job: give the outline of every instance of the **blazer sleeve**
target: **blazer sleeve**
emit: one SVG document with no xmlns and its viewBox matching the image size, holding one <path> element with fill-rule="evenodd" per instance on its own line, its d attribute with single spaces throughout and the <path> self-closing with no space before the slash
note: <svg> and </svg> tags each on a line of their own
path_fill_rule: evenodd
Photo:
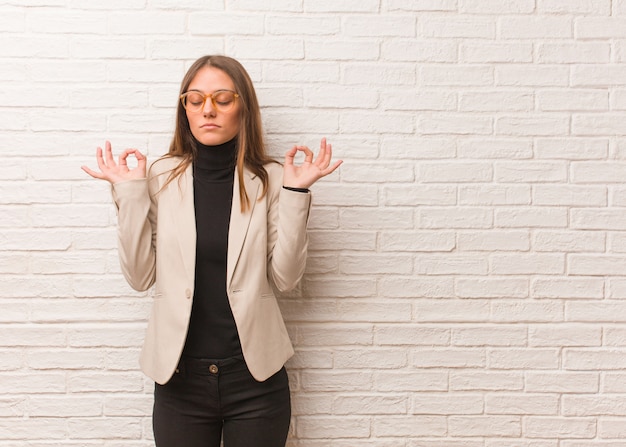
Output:
<svg viewBox="0 0 626 447">
<path fill-rule="evenodd" d="M 121 268 L 123 275 L 132 288 L 139 291 L 144 291 L 148 289 L 154 284 L 156 275 L 156 251 L 157 203 L 149 192 L 149 179 L 136 179 L 117 183 L 112 185 L 113 200 L 117 209 L 118 223 L 118 249 Z"/>
<path fill-rule="evenodd" d="M 279 291 L 283 292 L 291 290 L 296 286 L 303 276 L 306 264 L 308 241 L 307 228 L 311 204 L 311 193 L 294 191 L 282 188 L 282 169 L 276 165 L 270 173 L 270 178 L 268 218 L 268 276 Z"/>
</svg>

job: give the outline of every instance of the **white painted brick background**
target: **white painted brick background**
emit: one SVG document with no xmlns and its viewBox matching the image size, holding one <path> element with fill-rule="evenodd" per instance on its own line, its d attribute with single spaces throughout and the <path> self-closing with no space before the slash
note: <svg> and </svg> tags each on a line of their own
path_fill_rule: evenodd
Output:
<svg viewBox="0 0 626 447">
<path fill-rule="evenodd" d="M 87 178 L 78 166 L 93 163 L 95 147 L 110 139 L 115 148 L 137 147 L 153 158 L 167 151 L 178 87 L 187 66 L 200 55 L 222 52 L 242 60 L 256 83 L 272 154 L 279 156 L 294 143 L 314 144 L 325 134 L 345 163 L 337 174 L 315 185 L 308 270 L 300 289 L 280 302 L 298 353 L 288 364 L 294 396 L 290 447 L 626 447 L 626 0 L 0 0 L 0 443 L 0 447 L 151 447 L 151 384 L 138 370 L 137 359 L 151 297 L 131 291 L 120 274 L 116 253 L 115 216 L 107 185 Z"/>
</svg>

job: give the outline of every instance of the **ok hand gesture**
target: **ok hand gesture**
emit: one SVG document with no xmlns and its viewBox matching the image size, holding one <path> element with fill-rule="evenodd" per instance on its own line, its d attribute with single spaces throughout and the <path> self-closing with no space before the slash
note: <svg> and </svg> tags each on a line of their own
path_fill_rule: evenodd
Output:
<svg viewBox="0 0 626 447">
<path fill-rule="evenodd" d="M 319 179 L 332 173 L 342 164 L 342 160 L 337 161 L 331 165 L 332 151 L 332 146 L 326 142 L 326 138 L 322 138 L 320 145 L 320 152 L 314 161 L 314 153 L 307 146 L 295 146 L 285 153 L 285 159 L 283 181 L 283 186 L 308 189 L 312 185 Z M 293 162 L 298 151 L 304 152 L 305 156 L 305 160 L 300 166 L 296 166 Z"/>
<path fill-rule="evenodd" d="M 114 161 L 110 142 L 106 140 L 104 158 L 102 148 L 98 147 L 96 153 L 96 159 L 100 172 L 92 170 L 86 166 L 80 166 L 86 173 L 95 178 L 105 180 L 112 184 L 128 180 L 146 178 L 146 167 L 147 161 L 145 156 L 137 149 L 127 149 L 119 156 L 118 163 Z M 127 164 L 127 159 L 130 154 L 134 155 L 138 162 L 137 167 L 130 169 Z"/>
</svg>

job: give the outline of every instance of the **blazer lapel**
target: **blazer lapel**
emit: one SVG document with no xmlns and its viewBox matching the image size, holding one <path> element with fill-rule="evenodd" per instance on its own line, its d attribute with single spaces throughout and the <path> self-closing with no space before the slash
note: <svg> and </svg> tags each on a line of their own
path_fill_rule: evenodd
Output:
<svg viewBox="0 0 626 447">
<path fill-rule="evenodd" d="M 177 229 L 172 236 L 178 239 L 181 252 L 181 259 L 189 279 L 193 281 L 195 277 L 196 237 L 196 229 L 194 199 L 193 186 L 193 175 L 192 164 L 189 165 L 179 179 L 174 179 L 168 187 L 169 197 L 172 208 L 171 218 L 173 219 L 173 228 Z"/>
<path fill-rule="evenodd" d="M 229 287 L 243 247 L 253 212 L 258 198 L 261 182 L 254 174 L 246 169 L 244 169 L 244 182 L 249 202 L 249 207 L 243 214 L 241 211 L 241 206 L 239 182 L 237 169 L 235 172 L 232 206 L 229 228 L 228 244 L 227 267 L 227 284 Z"/>
</svg>

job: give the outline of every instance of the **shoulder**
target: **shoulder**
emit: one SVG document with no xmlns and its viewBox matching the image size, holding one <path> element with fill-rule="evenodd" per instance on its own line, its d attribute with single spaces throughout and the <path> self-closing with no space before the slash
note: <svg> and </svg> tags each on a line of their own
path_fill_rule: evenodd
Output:
<svg viewBox="0 0 626 447">
<path fill-rule="evenodd" d="M 268 174 L 268 179 L 269 177 L 270 181 L 275 179 L 276 178 L 282 178 L 283 168 L 282 164 L 276 161 L 272 161 L 274 162 L 266 163 L 263 167 Z"/>
</svg>

